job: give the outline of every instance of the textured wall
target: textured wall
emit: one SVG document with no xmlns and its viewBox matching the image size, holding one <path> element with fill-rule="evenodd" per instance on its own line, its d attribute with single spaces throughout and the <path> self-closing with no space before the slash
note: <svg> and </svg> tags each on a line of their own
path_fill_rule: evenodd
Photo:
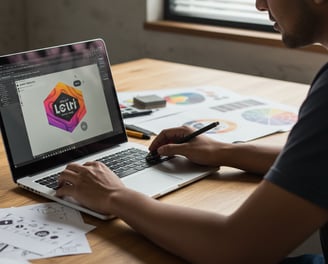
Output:
<svg viewBox="0 0 328 264">
<path fill-rule="evenodd" d="M 26 17 L 24 10 L 24 0 L 1 0 L 0 5 L 0 55 L 7 53 L 17 52 L 25 48 L 27 44 L 26 39 L 26 27 L 24 26 Z"/>
<path fill-rule="evenodd" d="M 145 44 L 145 57 L 152 57 L 191 64 L 248 74 L 284 80 L 306 83 L 310 83 L 318 69 L 327 61 L 327 55 L 288 49 L 268 47 L 214 39 L 156 32 L 153 32 L 146 35 L 148 40 Z"/>
<path fill-rule="evenodd" d="M 277 48 L 265 47 L 215 39 L 143 30 L 143 23 L 147 18 L 154 18 L 160 13 L 155 4 L 162 0 L 27 0 L 1 0 L 0 7 L 0 30 L 2 38 L 0 40 L 0 54 L 27 49 L 32 49 L 99 37 L 105 40 L 109 49 L 110 57 L 112 64 L 145 57 L 155 58 L 220 69 L 298 82 L 309 83 L 317 71 L 327 61 L 327 55 Z M 146 10 L 154 10 L 154 14 L 146 14 Z"/>
<path fill-rule="evenodd" d="M 37 47 L 76 41 L 100 37 L 104 39 L 110 48 L 111 58 L 114 63 L 120 62 L 137 58 L 143 57 L 142 44 L 144 40 L 142 36 L 143 26 L 143 22 L 146 16 L 145 1 L 127 0 L 120 1 L 118 0 L 90 0 L 34 0 L 32 1 L 27 1 L 27 5 L 29 21 L 28 25 L 29 29 L 29 47 Z"/>
</svg>

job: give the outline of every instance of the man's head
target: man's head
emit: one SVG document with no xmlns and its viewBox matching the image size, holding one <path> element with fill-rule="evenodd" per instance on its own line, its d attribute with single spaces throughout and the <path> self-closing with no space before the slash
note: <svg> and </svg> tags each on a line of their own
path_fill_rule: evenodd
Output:
<svg viewBox="0 0 328 264">
<path fill-rule="evenodd" d="M 275 22 L 274 26 L 275 30 L 281 32 L 283 41 L 287 47 L 291 47 L 292 48 L 304 46 L 315 43 L 320 43 L 328 47 L 328 0 L 256 0 L 256 6 L 259 11 L 268 11 L 270 19 Z"/>
</svg>

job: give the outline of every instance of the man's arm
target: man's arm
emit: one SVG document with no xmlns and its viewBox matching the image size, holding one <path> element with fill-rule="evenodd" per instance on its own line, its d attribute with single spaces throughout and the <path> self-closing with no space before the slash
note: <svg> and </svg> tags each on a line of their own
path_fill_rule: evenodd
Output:
<svg viewBox="0 0 328 264">
<path fill-rule="evenodd" d="M 286 255 L 328 220 L 328 211 L 321 208 L 264 180 L 244 204 L 232 215 L 226 216 L 214 213 L 166 204 L 153 199 L 125 187 L 115 174 L 110 171 L 104 164 L 97 162 L 90 162 L 83 166 L 76 164 L 70 164 L 60 177 L 60 183 L 62 187 L 57 190 L 57 196 L 71 196 L 85 206 L 100 212 L 116 215 L 137 231 L 144 235 L 155 243 L 171 252 L 193 263 L 252 263 L 276 263 Z M 68 181 L 72 184 L 63 184 Z"/>
<path fill-rule="evenodd" d="M 189 127 L 183 126 L 175 128 L 163 130 L 153 141 L 149 148 L 150 151 L 157 151 L 160 155 L 169 156 L 178 154 L 186 157 L 190 160 L 198 164 L 214 166 L 227 166 L 236 168 L 250 172 L 264 175 L 269 169 L 280 152 L 282 147 L 260 145 L 244 143 L 236 144 L 223 143 L 212 139 L 203 135 L 198 136 L 188 143 L 182 144 L 174 144 L 175 141 L 193 132 L 193 130 Z"/>
<path fill-rule="evenodd" d="M 229 216 L 223 216 L 219 214 L 165 204 L 149 198 L 130 190 L 122 190 L 109 196 L 108 208 L 111 208 L 111 212 L 126 222 L 133 228 L 144 235 L 157 244 L 169 251 L 193 263 L 251 263 L 277 263 L 328 220 L 328 211 L 321 208 L 264 180 L 253 194 L 235 213 Z"/>
<path fill-rule="evenodd" d="M 222 151 L 221 155 L 225 166 L 236 168 L 249 172 L 258 174 L 263 175 L 268 171 L 281 151 L 281 147 L 276 146 L 262 145 L 253 144 L 245 143 L 241 143 L 237 144 L 227 144 L 225 148 L 220 151 Z"/>
</svg>

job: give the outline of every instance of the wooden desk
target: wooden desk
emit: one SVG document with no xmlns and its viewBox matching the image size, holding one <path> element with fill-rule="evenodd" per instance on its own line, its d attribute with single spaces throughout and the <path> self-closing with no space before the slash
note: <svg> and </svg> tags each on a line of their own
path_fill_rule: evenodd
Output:
<svg viewBox="0 0 328 264">
<path fill-rule="evenodd" d="M 287 104 L 296 106 L 300 105 L 308 90 L 309 85 L 274 80 L 191 66 L 147 59 L 143 59 L 113 66 L 112 69 L 115 82 L 118 91 L 125 91 L 163 89 L 205 85 L 215 85 L 232 90 L 245 95 L 254 95 Z M 184 263 L 184 262 L 161 249 L 135 232 L 119 219 L 108 221 L 102 221 L 84 214 L 85 221 L 98 227 L 87 235 L 93 253 L 82 255 L 62 257 L 30 261 L 34 263 L 98 263 L 125 263 Z M 218 212 L 224 214 L 230 214 L 250 195 L 259 182 L 260 178 L 235 169 L 222 167 L 219 173 L 206 178 L 159 199 L 166 203 L 176 204 Z M 35 203 L 48 202 L 47 200 L 17 187 L 12 181 L 3 148 L 2 142 L 0 142 L 0 207 L 22 206 Z M 263 138 L 256 141 L 260 143 L 284 144 L 287 133 L 283 133 Z M 145 145 L 151 141 L 138 140 Z M 134 139 L 130 140 L 139 141 Z"/>
</svg>

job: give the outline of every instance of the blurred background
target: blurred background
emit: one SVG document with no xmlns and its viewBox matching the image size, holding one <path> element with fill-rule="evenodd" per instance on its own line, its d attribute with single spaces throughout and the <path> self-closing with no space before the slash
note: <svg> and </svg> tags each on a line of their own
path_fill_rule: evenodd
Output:
<svg viewBox="0 0 328 264">
<path fill-rule="evenodd" d="M 146 57 L 244 73 L 273 78 L 304 83 L 310 83 L 318 69 L 327 61 L 327 54 L 257 45 L 196 36 L 191 36 L 173 33 L 166 33 L 144 29 L 144 22 L 152 20 L 161 19 L 163 15 L 163 0 L 157 0 L 23 0 L 0 0 L 0 55 L 72 42 L 100 37 L 104 39 L 108 47 L 111 63 L 114 64 Z"/>
</svg>

